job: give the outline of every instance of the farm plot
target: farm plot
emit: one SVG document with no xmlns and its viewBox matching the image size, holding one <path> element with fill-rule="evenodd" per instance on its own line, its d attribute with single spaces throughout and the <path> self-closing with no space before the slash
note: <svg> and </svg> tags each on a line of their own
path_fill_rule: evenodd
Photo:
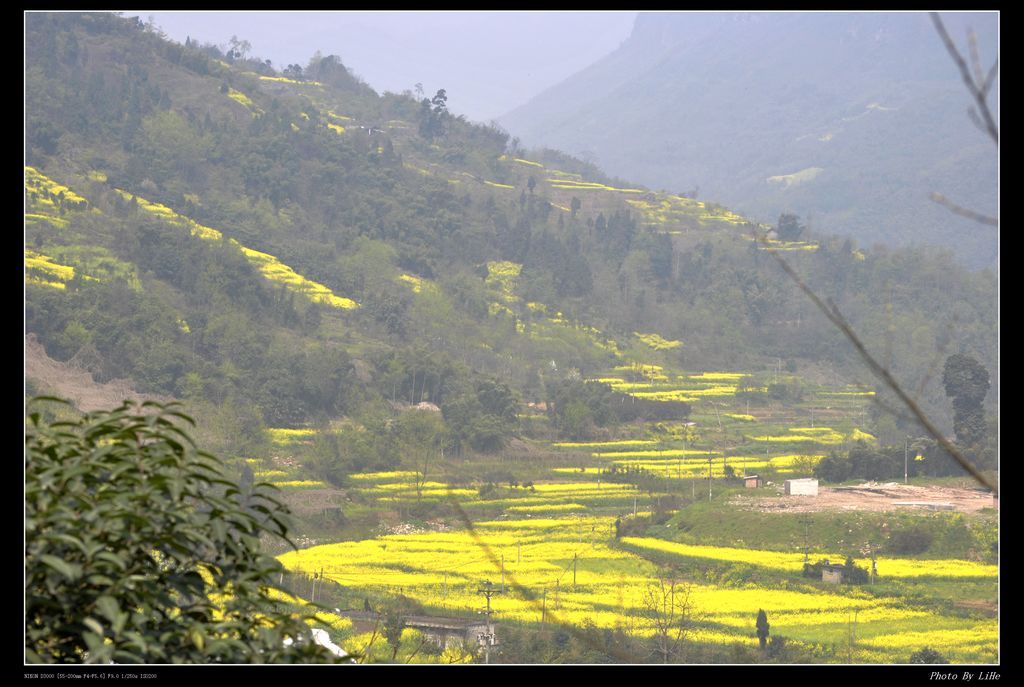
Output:
<svg viewBox="0 0 1024 687">
<path fill-rule="evenodd" d="M 650 636 L 656 630 L 645 592 L 658 582 L 655 566 L 635 553 L 612 546 L 612 517 L 573 517 L 479 522 L 469 531 L 382 536 L 376 539 L 319 546 L 285 554 L 279 558 L 290 570 L 308 573 L 319 572 L 350 589 L 404 594 L 440 614 L 472 614 L 482 608 L 481 585 L 488 582 L 498 591 L 491 603 L 497 622 L 542 623 L 578 626 L 587 621 L 600 628 L 620 628 L 638 636 Z M 897 598 L 874 598 L 853 588 L 831 592 L 752 585 L 735 587 L 693 582 L 687 586 L 695 625 L 691 639 L 714 644 L 755 646 L 754 621 L 759 608 L 768 611 L 773 633 L 812 647 L 819 647 L 825 660 L 844 662 L 851 653 L 855 661 L 904 662 L 910 653 L 930 643 L 949 646 L 951 659 L 986 663 L 997 660 L 996 620 L 970 620 L 903 605 Z M 974 632 L 974 641 L 953 647 L 954 632 Z M 770 568 L 790 565 L 788 559 L 769 557 L 762 561 Z M 857 643 L 848 647 L 850 625 L 857 620 Z M 912 639 L 886 645 L 886 638 L 898 633 Z M 720 559 L 730 552 L 710 551 Z"/>
</svg>

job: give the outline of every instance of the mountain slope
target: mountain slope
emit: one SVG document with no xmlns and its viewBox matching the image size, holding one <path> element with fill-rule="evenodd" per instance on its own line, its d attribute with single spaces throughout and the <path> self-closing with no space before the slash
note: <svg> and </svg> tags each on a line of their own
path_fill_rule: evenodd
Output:
<svg viewBox="0 0 1024 687">
<path fill-rule="evenodd" d="M 229 62 L 213 49 L 169 43 L 140 25 L 109 14 L 30 14 L 26 74 L 26 325 L 55 360 L 88 359 L 97 383 L 126 378 L 141 392 L 175 396 L 204 408 L 228 406 L 254 422 L 290 428 L 347 416 L 376 427 L 396 404 L 428 401 L 442 409 L 448 438 L 460 447 L 491 451 L 520 431 L 508 402 L 539 402 L 581 378 L 600 378 L 617 367 L 668 363 L 689 370 L 730 369 L 829 368 L 852 380 L 864 377 L 854 352 L 763 252 L 783 249 L 809 282 L 837 303 L 875 350 L 888 350 L 895 370 L 920 386 L 933 410 L 949 406 L 931 371 L 936 343 L 971 351 L 995 370 L 995 278 L 988 272 L 968 275 L 937 251 L 864 251 L 849 242 L 807 233 L 793 240 L 755 244 L 753 236 L 767 229 L 717 204 L 604 178 L 593 166 L 549 150 L 522 158 L 507 150 L 508 136 L 493 128 L 470 125 L 441 106 L 394 95 L 378 96 L 351 76 L 336 57 L 318 58 L 297 78 L 278 74 L 257 60 Z M 398 454 L 391 444 L 359 455 L 363 468 L 386 454 L 382 469 Z"/>
<path fill-rule="evenodd" d="M 994 263 L 995 232 L 952 215 L 927 198 L 934 191 L 988 214 L 995 214 L 996 156 L 991 141 L 973 127 L 964 112 L 970 103 L 958 74 L 926 14 L 763 13 L 640 14 L 630 39 L 616 52 L 501 118 L 501 123 L 528 144 L 544 145 L 591 156 L 610 172 L 655 187 L 685 190 L 699 188 L 701 195 L 723 202 L 744 214 L 769 222 L 785 211 L 808 217 L 817 230 L 854 236 L 862 243 L 946 245 L 965 262 L 976 267 Z M 952 15 L 947 21 L 951 34 L 962 42 L 966 25 L 978 31 L 983 60 L 989 64 L 996 41 L 995 15 Z"/>
</svg>

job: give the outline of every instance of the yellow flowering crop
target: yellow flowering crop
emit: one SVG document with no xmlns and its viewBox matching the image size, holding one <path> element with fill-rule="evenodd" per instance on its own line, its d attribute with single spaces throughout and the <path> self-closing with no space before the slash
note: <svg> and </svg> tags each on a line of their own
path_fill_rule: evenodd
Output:
<svg viewBox="0 0 1024 687">
<path fill-rule="evenodd" d="M 649 445 L 657 444 L 657 440 L 647 440 L 639 439 L 637 440 L 602 441 L 596 442 L 556 442 L 551 445 L 555 447 L 576 448 L 598 448 L 618 446 Z"/>
<path fill-rule="evenodd" d="M 796 552 L 791 553 L 738 548 L 683 544 L 659 539 L 624 537 L 621 542 L 643 550 L 650 550 L 673 554 L 683 557 L 743 563 L 786 572 L 798 572 L 802 570 L 804 554 Z M 982 578 L 995 579 L 998 573 L 997 566 L 961 560 L 927 560 L 890 558 L 883 556 L 876 560 L 878 576 L 889 579 L 904 579 L 930 577 L 945 578 Z M 823 557 L 841 561 L 845 559 L 842 555 L 834 554 L 817 554 L 815 558 Z"/>
<path fill-rule="evenodd" d="M 631 395 L 639 398 L 643 398 L 655 401 L 675 401 L 691 403 L 699 400 L 691 391 L 681 390 L 665 390 L 667 391 L 632 392 Z"/>
<path fill-rule="evenodd" d="M 343 134 L 345 131 L 345 127 L 329 122 L 328 121 L 327 127 L 332 130 L 339 134 Z"/>
<path fill-rule="evenodd" d="M 66 285 L 64 282 L 56 281 L 56 282 L 37 277 L 30 275 L 26 275 L 26 283 L 60 289 L 66 289 Z"/>
<path fill-rule="evenodd" d="M 75 204 L 87 204 L 87 200 L 73 191 L 68 187 L 60 184 L 43 174 L 34 168 L 29 166 L 25 166 L 25 185 L 26 189 L 30 194 L 34 193 L 39 194 L 40 192 L 51 195 L 55 197 L 62 194 L 65 200 Z"/>
<path fill-rule="evenodd" d="M 58 228 L 64 228 L 68 225 L 68 221 L 60 217 L 38 213 L 25 213 L 26 223 L 31 223 L 39 221 L 44 221 L 49 223 Z"/>
<path fill-rule="evenodd" d="M 326 488 L 329 486 L 322 481 L 314 480 L 293 480 L 287 481 L 274 482 L 275 486 L 282 488 L 292 488 L 296 489 L 311 488 Z"/>
<path fill-rule="evenodd" d="M 823 444 L 838 444 L 843 442 L 846 438 L 843 434 L 834 431 L 828 428 L 819 428 L 827 431 L 821 431 L 817 428 L 803 428 L 812 430 L 813 434 L 766 435 L 751 437 L 754 441 L 763 441 L 773 443 L 800 442 L 813 442 Z"/>
<path fill-rule="evenodd" d="M 260 80 L 265 81 L 287 83 L 297 85 L 305 85 L 317 87 L 322 87 L 321 82 L 311 81 L 301 81 L 279 76 L 274 76 L 258 75 Z"/>
<path fill-rule="evenodd" d="M 403 274 L 398 277 L 401 280 L 410 284 L 414 293 L 419 293 L 422 289 L 423 280 L 422 278 L 407 274 Z"/>
<path fill-rule="evenodd" d="M 25 248 L 25 257 L 24 261 L 26 270 L 34 270 L 49 278 L 58 280 L 61 282 L 67 282 L 74 278 L 75 271 L 73 267 L 52 262 L 52 258 L 35 252 Z"/>
<path fill-rule="evenodd" d="M 700 449 L 666 449 L 664 450 L 615 451 L 611 452 L 597 452 L 590 454 L 594 457 L 609 458 L 680 458 L 688 456 L 700 456 L 706 458 L 709 454 L 715 456 L 722 456 L 721 451 L 711 451 Z"/>
<path fill-rule="evenodd" d="M 519 158 L 513 158 L 513 161 L 521 164 L 528 165 L 544 169 L 543 168 L 544 166 L 540 163 Z"/>
<path fill-rule="evenodd" d="M 262 109 L 258 108 L 248 96 L 241 92 L 233 88 L 229 88 L 228 97 L 244 106 L 251 111 L 254 117 L 263 112 Z"/>
<path fill-rule="evenodd" d="M 570 517 L 477 523 L 474 532 L 439 532 L 384 536 L 377 539 L 326 545 L 284 554 L 279 558 L 289 569 L 311 572 L 323 569 L 328 577 L 351 589 L 371 589 L 408 595 L 440 613 L 476 611 L 481 603 L 477 590 L 482 581 L 507 585 L 506 593 L 494 596 L 491 607 L 499 621 L 541 622 L 581 625 L 586 620 L 601 628 L 624 628 L 635 636 L 650 636 L 654 631 L 643 600 L 644 589 L 654 580 L 654 567 L 634 554 L 607 547 L 613 531 L 612 518 Z M 943 647 L 958 641 L 971 648 L 963 656 L 986 656 L 995 650 L 996 621 L 974 622 L 974 639 L 955 635 L 953 622 L 963 621 L 904 606 L 889 598 L 876 598 L 851 590 L 805 592 L 754 586 L 742 588 L 692 583 L 690 597 L 699 624 L 689 638 L 706 643 L 755 645 L 754 622 L 758 607 L 768 611 L 773 631 L 801 642 L 841 645 L 855 612 L 858 620 L 858 655 L 889 663 L 924 643 Z M 789 566 L 789 561 L 772 552 L 745 552 L 763 557 L 754 564 Z M 740 549 L 712 548 L 719 560 L 731 560 Z M 888 643 L 900 651 L 887 651 L 886 639 L 897 632 L 904 640 Z M 363 651 L 364 646 L 348 645 L 353 651 Z M 802 554 L 793 554 L 801 566 Z"/>
<path fill-rule="evenodd" d="M 681 347 L 683 342 L 676 340 L 666 340 L 656 333 L 644 334 L 634 331 L 634 335 L 647 345 L 656 350 L 668 350 Z"/>
<path fill-rule="evenodd" d="M 233 239 L 228 239 L 232 245 L 236 246 L 246 257 L 268 280 L 283 284 L 287 288 L 302 294 L 311 300 L 344 310 L 358 308 L 358 304 L 353 300 L 335 295 L 328 287 L 308 279 L 297 273 L 289 266 L 279 261 L 275 256 L 248 248 Z M 166 206 L 148 201 L 138 196 L 134 196 L 139 208 L 171 223 L 188 227 L 192 234 L 207 240 L 224 240 L 224 236 L 220 231 L 201 225 Z M 133 195 L 120 189 L 114 189 L 126 200 L 132 199 Z"/>
<path fill-rule="evenodd" d="M 349 479 L 360 482 L 364 481 L 371 482 L 398 481 L 413 479 L 418 473 L 411 471 L 391 471 L 387 472 L 361 473 L 356 473 L 349 475 Z"/>
<path fill-rule="evenodd" d="M 284 428 L 268 428 L 267 431 L 273 443 L 281 445 L 313 437 L 318 430 L 311 428 L 300 428 L 296 429 Z"/>
<path fill-rule="evenodd" d="M 261 479 L 272 479 L 276 477 L 284 477 L 289 474 L 282 470 L 273 469 L 271 470 L 260 470 L 254 471 L 254 477 Z"/>
<path fill-rule="evenodd" d="M 866 432 L 864 432 L 857 428 L 854 429 L 849 436 L 850 441 L 865 441 L 872 442 L 876 441 L 876 437 Z"/>
<path fill-rule="evenodd" d="M 564 503 L 562 504 L 534 505 L 520 506 L 511 506 L 505 509 L 508 513 L 513 513 L 555 512 L 560 511 L 579 511 L 586 510 L 587 506 L 576 503 Z"/>
</svg>

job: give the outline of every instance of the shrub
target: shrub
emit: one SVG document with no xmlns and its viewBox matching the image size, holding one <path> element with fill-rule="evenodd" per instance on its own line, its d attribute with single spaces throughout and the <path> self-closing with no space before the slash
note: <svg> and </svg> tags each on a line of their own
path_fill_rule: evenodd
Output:
<svg viewBox="0 0 1024 687">
<path fill-rule="evenodd" d="M 183 426 L 193 421 L 170 406 L 148 402 L 138 412 L 127 402 L 116 410 L 91 413 L 72 421 L 50 422 L 34 411 L 26 426 L 25 557 L 26 663 L 213 663 L 325 661 L 334 658 L 312 640 L 303 617 L 278 608 L 268 591 L 271 577 L 284 569 L 259 548 L 261 534 L 287 538 L 285 506 L 262 491 L 244 490 L 224 478 L 220 460 L 195 448 Z"/>
<path fill-rule="evenodd" d="M 918 554 L 923 553 L 931 547 L 934 537 L 933 533 L 920 524 L 903 529 L 892 531 L 889 540 L 889 547 L 893 552 L 901 554 Z"/>
<path fill-rule="evenodd" d="M 911 664 L 945 664 L 949 662 L 938 652 L 929 647 L 925 647 L 913 653 L 910 657 L 908 662 Z"/>
</svg>

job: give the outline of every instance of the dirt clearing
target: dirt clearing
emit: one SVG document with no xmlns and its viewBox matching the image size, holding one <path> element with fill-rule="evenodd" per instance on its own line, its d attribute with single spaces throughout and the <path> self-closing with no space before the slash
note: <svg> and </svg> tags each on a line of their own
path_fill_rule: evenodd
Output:
<svg viewBox="0 0 1024 687">
<path fill-rule="evenodd" d="M 744 509 L 767 513 L 788 513 L 834 511 L 915 511 L 919 512 L 942 511 L 976 512 L 984 508 L 994 508 L 998 505 L 991 492 L 966 488 L 935 486 L 918 486 L 895 483 L 877 483 L 870 482 L 859 485 L 840 487 L 819 487 L 818 496 L 787 496 L 782 494 L 782 485 L 775 485 L 779 492 L 778 496 L 740 495 L 730 500 L 730 504 Z"/>
</svg>

